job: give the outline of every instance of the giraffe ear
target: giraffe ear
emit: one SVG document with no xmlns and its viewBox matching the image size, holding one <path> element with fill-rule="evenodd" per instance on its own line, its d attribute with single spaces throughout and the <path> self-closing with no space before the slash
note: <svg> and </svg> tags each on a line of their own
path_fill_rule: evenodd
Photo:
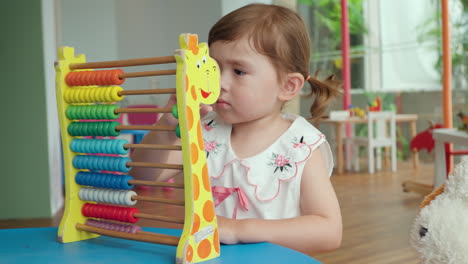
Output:
<svg viewBox="0 0 468 264">
<path fill-rule="evenodd" d="M 185 49 L 189 49 L 194 51 L 198 49 L 198 35 L 194 34 L 186 33 L 179 35 L 179 43 L 181 48 Z"/>
<path fill-rule="evenodd" d="M 179 39 L 179 44 L 182 49 L 187 49 L 188 47 L 189 34 L 187 33 L 182 33 L 184 34 L 180 34 Z"/>
</svg>

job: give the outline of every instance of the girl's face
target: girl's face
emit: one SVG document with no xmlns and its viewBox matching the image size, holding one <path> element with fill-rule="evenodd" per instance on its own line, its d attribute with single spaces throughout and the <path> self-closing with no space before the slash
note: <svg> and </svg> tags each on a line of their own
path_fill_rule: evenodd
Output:
<svg viewBox="0 0 468 264">
<path fill-rule="evenodd" d="M 221 92 L 218 101 L 212 106 L 218 115 L 227 123 L 234 124 L 248 122 L 277 115 L 280 111 L 282 103 L 278 98 L 281 85 L 278 81 L 277 73 L 274 67 L 266 56 L 260 54 L 250 46 L 246 37 L 239 40 L 230 42 L 218 41 L 211 44 L 210 49 L 210 56 L 218 62 L 221 72 Z"/>
</svg>

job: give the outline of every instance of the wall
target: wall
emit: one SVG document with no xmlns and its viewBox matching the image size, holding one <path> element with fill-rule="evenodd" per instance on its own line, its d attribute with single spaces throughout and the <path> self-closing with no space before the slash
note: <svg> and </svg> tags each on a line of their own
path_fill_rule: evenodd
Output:
<svg viewBox="0 0 468 264">
<path fill-rule="evenodd" d="M 182 33 L 194 33 L 198 35 L 200 42 L 207 42 L 209 29 L 221 17 L 221 5 L 219 1 L 205 0 L 192 1 L 182 0 L 165 1 L 161 0 L 144 0 L 136 1 L 116 0 L 117 48 L 119 58 L 136 58 L 166 56 L 173 55 L 174 50 L 179 48 L 178 36 Z M 126 89 L 140 89 L 175 88 L 174 76 L 160 76 L 156 77 L 126 79 Z M 157 96 L 137 96 L 127 97 L 122 104 L 152 103 L 151 104 L 165 105 L 168 95 L 159 95 Z M 175 64 L 170 65 L 152 66 L 145 66 L 128 68 L 128 71 L 140 71 L 175 68 Z"/>
<path fill-rule="evenodd" d="M 53 14 L 53 1 L 31 1 L 21 0 L 4 2 L 0 12 L 0 24 L 9 25 L 2 30 L 2 41 L 0 41 L 0 56 L 2 60 L 0 68 L 0 73 L 2 80 L 2 94 L 3 102 L 0 106 L 0 110 L 3 115 L 1 132 L 2 144 L 2 183 L 5 187 L 1 194 L 0 219 L 50 217 L 61 204 L 61 197 L 60 190 L 51 191 L 60 179 L 60 159 L 58 149 L 57 132 L 57 120 L 50 107 L 56 105 L 51 100 L 53 96 L 53 80 L 50 74 L 53 69 L 53 55 L 54 36 L 51 18 L 43 19 L 45 14 L 49 15 Z M 50 110 L 51 116 L 47 117 Z"/>
<path fill-rule="evenodd" d="M 100 1 L 86 0 L 82 1 L 66 0 L 61 0 L 61 40 L 60 45 L 74 46 L 77 52 L 85 54 L 88 61 L 95 61 L 166 56 L 170 56 L 179 47 L 178 36 L 182 33 L 198 33 L 200 42 L 206 42 L 209 29 L 221 17 L 221 1 L 201 0 L 196 1 L 178 0 L 167 1 L 159 0 L 141 0 L 137 1 L 117 0 L 104 0 Z M 162 76 L 157 77 L 137 78 L 127 79 L 124 85 L 125 89 L 174 88 L 174 76 Z M 125 106 L 131 104 L 153 104 L 164 105 L 168 97 L 164 95 L 154 96 L 149 96 L 127 96 L 121 104 Z M 144 66 L 125 68 L 124 70 L 130 72 L 175 68 L 175 64 L 160 66 Z"/>
<path fill-rule="evenodd" d="M 59 25 L 59 42 L 60 46 L 71 46 L 75 48 L 75 54 L 85 54 L 88 61 L 93 61 L 114 60 L 118 59 L 117 50 L 117 30 L 115 8 L 115 0 L 82 0 L 78 1 L 68 0 L 59 0 L 59 12 L 60 16 Z"/>
</svg>

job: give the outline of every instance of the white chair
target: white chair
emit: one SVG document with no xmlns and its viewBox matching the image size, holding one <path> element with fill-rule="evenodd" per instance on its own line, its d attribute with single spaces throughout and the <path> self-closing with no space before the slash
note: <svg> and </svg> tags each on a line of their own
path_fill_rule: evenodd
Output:
<svg viewBox="0 0 468 264">
<path fill-rule="evenodd" d="M 368 133 L 367 137 L 356 136 L 346 140 L 347 149 L 352 148 L 352 157 L 346 156 L 348 165 L 353 157 L 354 159 L 354 169 L 359 172 L 359 149 L 362 145 L 367 147 L 368 165 L 369 173 L 373 174 L 375 170 L 374 166 L 376 161 L 377 170 L 381 170 L 382 158 L 381 160 L 382 152 L 382 147 L 391 147 L 391 167 L 393 172 L 396 172 L 397 166 L 396 151 L 397 153 L 396 144 L 396 134 L 395 113 L 390 111 L 384 111 L 382 112 L 368 112 Z M 374 149 L 376 153 L 376 159 L 374 159 Z"/>
</svg>

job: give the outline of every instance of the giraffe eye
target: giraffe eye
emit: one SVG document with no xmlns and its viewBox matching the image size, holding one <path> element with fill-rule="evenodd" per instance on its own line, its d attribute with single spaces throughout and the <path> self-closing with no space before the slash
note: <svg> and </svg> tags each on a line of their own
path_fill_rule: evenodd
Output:
<svg viewBox="0 0 468 264">
<path fill-rule="evenodd" d="M 205 65 L 206 62 L 206 56 L 203 56 L 202 61 Z"/>
<path fill-rule="evenodd" d="M 197 61 L 197 68 L 200 68 L 201 66 L 200 61 Z"/>
</svg>

